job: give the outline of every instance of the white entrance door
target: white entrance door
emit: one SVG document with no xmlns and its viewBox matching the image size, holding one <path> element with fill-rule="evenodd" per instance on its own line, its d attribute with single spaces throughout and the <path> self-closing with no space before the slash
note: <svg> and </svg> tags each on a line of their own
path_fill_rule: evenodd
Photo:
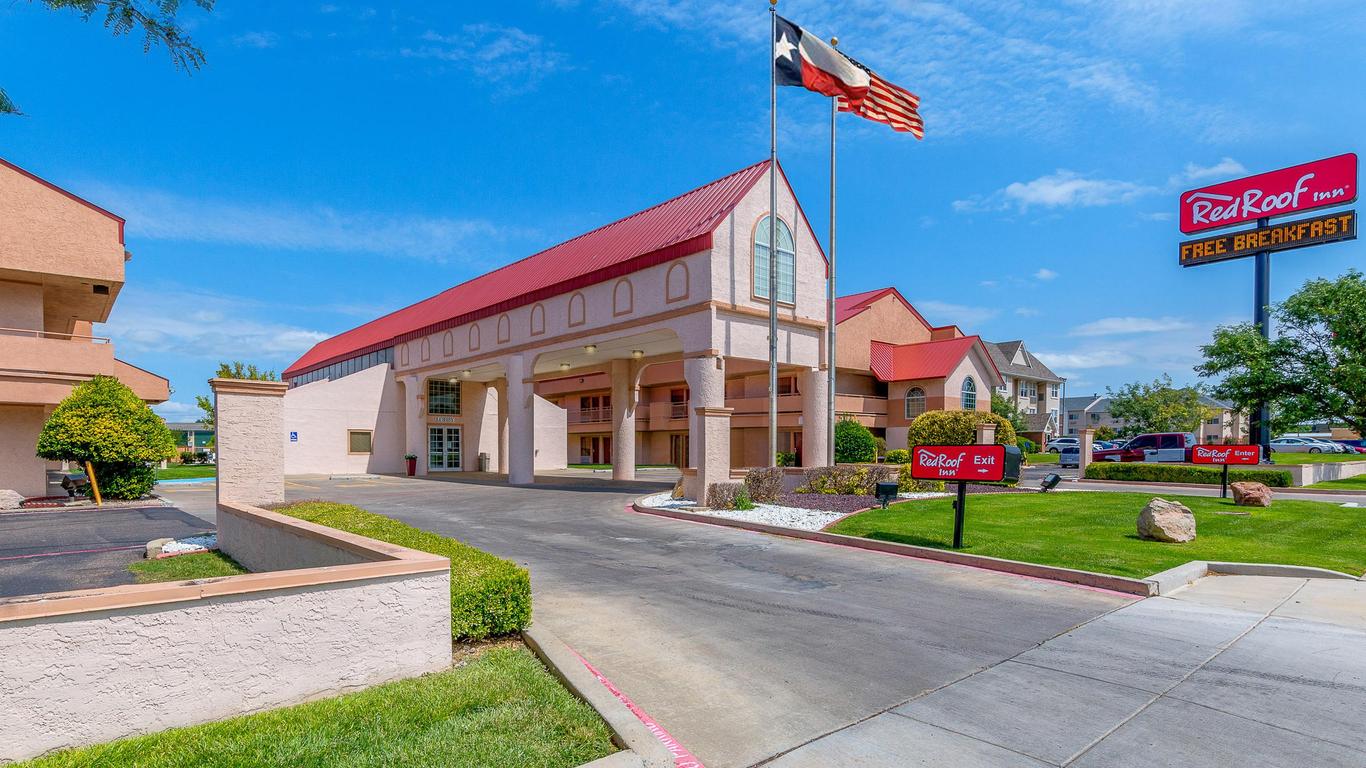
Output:
<svg viewBox="0 0 1366 768">
<path fill-rule="evenodd" d="M 428 467 L 429 471 L 458 471 L 462 470 L 461 435 L 461 427 L 445 427 L 435 426 L 429 428 L 429 440 Z"/>
</svg>

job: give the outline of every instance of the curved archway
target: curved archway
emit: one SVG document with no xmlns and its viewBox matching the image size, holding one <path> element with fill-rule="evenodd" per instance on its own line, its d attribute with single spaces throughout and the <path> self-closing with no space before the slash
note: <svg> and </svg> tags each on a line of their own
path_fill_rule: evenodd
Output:
<svg viewBox="0 0 1366 768">
<path fill-rule="evenodd" d="M 633 311 L 633 286 L 629 279 L 623 277 L 615 285 L 613 289 L 613 316 L 619 316 L 628 314 Z"/>
<path fill-rule="evenodd" d="M 682 261 L 677 261 L 670 266 L 665 277 L 665 286 L 666 304 L 686 299 L 689 295 L 690 276 L 689 269 L 686 263 Z"/>
<path fill-rule="evenodd" d="M 582 325 L 586 322 L 586 310 L 584 297 L 581 293 L 577 292 L 570 297 L 568 305 L 568 326 L 571 327 Z"/>
</svg>

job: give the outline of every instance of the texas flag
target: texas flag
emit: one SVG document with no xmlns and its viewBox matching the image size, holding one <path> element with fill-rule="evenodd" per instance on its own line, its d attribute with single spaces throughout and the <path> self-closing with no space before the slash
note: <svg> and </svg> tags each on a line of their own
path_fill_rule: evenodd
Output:
<svg viewBox="0 0 1366 768">
<path fill-rule="evenodd" d="M 849 103 L 858 104 L 862 102 L 870 87 L 870 73 L 855 64 L 823 41 L 782 17 L 777 17 L 774 44 L 776 84 L 782 86 L 801 86 L 828 96 L 843 96 Z"/>
</svg>

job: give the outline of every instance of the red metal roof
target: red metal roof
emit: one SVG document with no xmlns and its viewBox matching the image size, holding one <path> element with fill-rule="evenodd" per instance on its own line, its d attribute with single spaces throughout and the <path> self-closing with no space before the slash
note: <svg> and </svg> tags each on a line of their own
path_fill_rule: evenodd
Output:
<svg viewBox="0 0 1366 768">
<path fill-rule="evenodd" d="M 711 248 L 713 231 L 768 170 L 767 159 L 686 193 L 461 284 L 432 297 L 318 343 L 283 372 L 285 377 L 295 376 L 343 360 L 518 307 Z"/>
<path fill-rule="evenodd" d="M 870 342 L 870 368 L 881 381 L 900 381 L 945 378 L 956 368 L 974 347 L 982 344 L 980 337 L 975 335 L 958 338 L 901 345 L 895 345 L 874 340 Z M 982 345 L 981 354 L 994 367 L 987 350 Z"/>
</svg>

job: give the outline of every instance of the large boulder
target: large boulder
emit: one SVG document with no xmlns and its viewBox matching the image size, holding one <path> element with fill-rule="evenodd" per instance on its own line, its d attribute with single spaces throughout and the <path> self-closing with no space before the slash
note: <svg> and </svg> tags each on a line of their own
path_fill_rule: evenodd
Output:
<svg viewBox="0 0 1366 768">
<path fill-rule="evenodd" d="M 21 508 L 21 503 L 25 497 L 14 490 L 4 489 L 0 489 L 0 510 L 16 510 Z"/>
<path fill-rule="evenodd" d="M 1232 492 L 1235 505 L 1244 506 L 1269 507 L 1272 501 L 1272 494 L 1270 489 L 1267 485 L 1257 482 L 1244 481 L 1231 483 L 1229 487 Z"/>
<path fill-rule="evenodd" d="M 1154 497 L 1139 514 L 1137 522 L 1137 532 L 1141 538 L 1172 543 L 1183 543 L 1196 539 L 1196 524 L 1192 511 L 1182 504 Z"/>
</svg>

